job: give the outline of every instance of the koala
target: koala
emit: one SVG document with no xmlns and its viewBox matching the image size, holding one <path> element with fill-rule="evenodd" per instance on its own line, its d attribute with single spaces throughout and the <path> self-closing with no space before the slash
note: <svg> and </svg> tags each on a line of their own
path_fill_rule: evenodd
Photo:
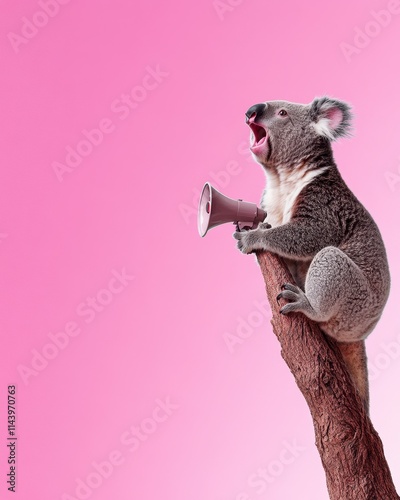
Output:
<svg viewBox="0 0 400 500">
<path fill-rule="evenodd" d="M 298 311 L 319 324 L 322 332 L 337 341 L 347 368 L 368 412 L 369 400 L 365 340 L 378 322 L 389 295 L 390 277 L 386 252 L 379 229 L 369 213 L 350 190 L 342 178 L 334 161 L 331 142 L 349 134 L 352 116 L 350 106 L 344 102 L 323 96 L 306 105 L 282 101 L 271 101 L 253 105 L 246 113 L 246 121 L 251 130 L 250 150 L 254 158 L 264 169 L 267 181 L 260 205 L 268 214 L 266 220 L 254 229 L 233 233 L 240 251 L 246 254 L 266 250 L 281 256 L 289 268 L 295 284 L 286 283 L 277 297 L 278 303 L 284 298 L 286 302 L 280 311 L 283 315 Z"/>
</svg>

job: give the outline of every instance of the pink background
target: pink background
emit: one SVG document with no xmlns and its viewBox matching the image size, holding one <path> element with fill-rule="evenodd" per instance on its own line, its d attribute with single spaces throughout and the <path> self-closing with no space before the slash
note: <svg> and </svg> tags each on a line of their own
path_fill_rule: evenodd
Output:
<svg viewBox="0 0 400 500">
<path fill-rule="evenodd" d="M 399 14 L 381 15 L 382 28 L 372 14 L 396 4 L 385 0 L 321 2 L 307 1 L 220 0 L 218 14 L 215 2 L 92 0 L 63 2 L 47 21 L 39 1 L 3 1 L 0 24 L 2 60 L 1 95 L 1 209 L 0 228 L 2 357 L 0 395 L 0 497 L 41 500 L 92 498 L 98 500 L 182 500 L 327 499 L 324 474 L 314 442 L 312 422 L 304 401 L 280 355 L 279 345 L 271 330 L 269 312 L 261 314 L 254 303 L 265 300 L 262 277 L 252 256 L 240 255 L 231 236 L 234 226 L 226 225 L 199 239 L 196 226 L 196 193 L 208 179 L 229 196 L 259 202 L 265 175 L 245 152 L 249 133 L 243 119 L 248 106 L 263 100 L 283 99 L 306 103 L 325 93 L 352 103 L 356 115 L 354 137 L 334 145 L 335 155 L 344 178 L 377 220 L 387 246 L 393 279 L 391 296 L 383 318 L 367 343 L 372 372 L 371 395 L 373 421 L 383 440 L 395 482 L 400 488 L 400 404 L 399 239 L 400 171 Z M 17 495 L 7 492 L 6 401 L 8 384 L 17 385 Z M 74 149 L 85 137 L 82 131 L 99 128 L 100 122 L 108 128 L 79 165 L 57 178 L 53 162 L 66 163 L 67 145 Z M 74 321 L 80 333 L 58 352 L 49 338 Z M 44 351 L 53 358 L 23 380 L 20 366 L 31 367 L 33 352 Z M 21 36 L 25 18 L 43 25 L 22 43 L 10 42 L 10 32 Z M 94 465 L 112 459 L 120 465 L 103 465 L 107 479 L 97 474 Z M 133 278 L 118 286 L 112 275 L 123 270 Z M 132 108 L 121 108 L 121 95 L 133 92 Z M 346 58 L 342 43 L 361 46 Z M 96 309 L 86 303 L 90 296 L 106 304 Z M 240 341 L 229 350 L 225 340 L 228 333 Z M 76 493 L 79 479 L 94 486 Z M 160 400 L 175 405 L 167 413 L 160 409 Z M 136 426 L 142 429 L 141 441 L 131 438 Z M 260 469 L 265 469 L 268 479 L 254 481 Z M 158 68 L 158 81 L 148 76 Z"/>
</svg>

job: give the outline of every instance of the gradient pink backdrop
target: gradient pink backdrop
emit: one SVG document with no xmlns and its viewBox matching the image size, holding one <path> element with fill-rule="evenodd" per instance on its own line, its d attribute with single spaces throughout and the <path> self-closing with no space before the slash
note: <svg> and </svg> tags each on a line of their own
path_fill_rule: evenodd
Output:
<svg viewBox="0 0 400 500">
<path fill-rule="evenodd" d="M 388 171 L 396 176 L 400 168 L 399 123 L 400 14 L 395 14 L 377 31 L 372 11 L 387 9 L 390 2 L 376 0 L 347 2 L 235 0 L 213 2 L 93 0 L 65 2 L 47 23 L 37 12 L 43 10 L 37 0 L 5 1 L 0 22 L 2 131 L 0 197 L 1 320 L 2 350 L 0 397 L 0 498 L 58 500 L 76 497 L 77 478 L 95 481 L 93 463 L 108 460 L 111 452 L 119 451 L 121 464 L 87 497 L 96 500 L 183 500 L 328 499 L 324 475 L 314 443 L 312 421 L 304 401 L 280 355 L 278 342 L 272 333 L 267 312 L 261 321 L 254 302 L 265 300 L 262 278 L 253 256 L 243 256 L 236 249 L 231 225 L 215 229 L 203 241 L 197 234 L 195 213 L 196 193 L 208 179 L 228 195 L 258 202 L 264 185 L 263 173 L 242 148 L 249 136 L 243 114 L 249 106 L 262 100 L 283 99 L 306 103 L 325 93 L 353 103 L 355 114 L 355 137 L 335 145 L 335 156 L 344 177 L 378 222 L 387 246 L 393 278 L 392 291 L 384 316 L 367 344 L 374 375 L 371 383 L 372 419 L 383 440 L 395 482 L 400 488 L 400 414 L 399 227 L 400 183 L 388 181 Z M 8 384 L 17 384 L 17 495 L 7 492 L 6 400 Z M 60 183 L 53 169 L 54 162 L 65 163 L 67 145 L 75 148 L 84 137 L 82 130 L 96 129 L 104 118 L 112 130 Z M 34 349 L 40 351 L 69 322 L 75 322 L 81 331 L 40 372 L 24 381 L 17 367 L 30 365 Z M 21 34 L 24 18 L 46 24 L 14 50 L 9 33 Z M 143 425 L 150 433 L 133 452 L 120 440 L 132 427 Z M 99 294 L 111 303 L 90 317 L 77 314 L 81 303 Z M 123 269 L 134 278 L 118 293 L 103 293 L 114 273 Z M 346 59 L 341 43 L 353 44 L 358 29 L 371 32 L 361 48 Z M 151 419 L 159 401 L 169 399 L 176 406 L 157 423 Z M 118 100 L 133 89 L 136 101 L 130 113 L 117 112 Z M 257 488 L 247 481 L 261 468 L 267 469 L 270 480 Z M 228 333 L 238 336 L 238 328 L 247 337 L 230 352 L 223 338 Z M 149 67 L 163 75 L 149 84 Z M 298 448 L 288 456 L 287 443 Z"/>
</svg>

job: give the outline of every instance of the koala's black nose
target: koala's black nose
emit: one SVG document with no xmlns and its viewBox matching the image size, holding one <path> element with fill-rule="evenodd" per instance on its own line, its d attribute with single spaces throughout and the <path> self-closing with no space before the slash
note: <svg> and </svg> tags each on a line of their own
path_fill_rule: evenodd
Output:
<svg viewBox="0 0 400 500">
<path fill-rule="evenodd" d="M 253 105 L 249 108 L 245 114 L 246 116 L 246 122 L 248 122 L 253 116 L 254 114 L 254 120 L 263 113 L 266 107 L 266 103 L 261 103 Z"/>
</svg>

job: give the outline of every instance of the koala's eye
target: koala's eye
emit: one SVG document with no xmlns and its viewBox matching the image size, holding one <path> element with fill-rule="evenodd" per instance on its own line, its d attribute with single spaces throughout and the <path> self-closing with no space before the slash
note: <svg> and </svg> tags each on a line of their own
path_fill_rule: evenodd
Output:
<svg viewBox="0 0 400 500">
<path fill-rule="evenodd" d="M 287 111 L 283 109 L 279 111 L 278 115 L 282 116 L 286 116 L 287 115 Z"/>
</svg>

